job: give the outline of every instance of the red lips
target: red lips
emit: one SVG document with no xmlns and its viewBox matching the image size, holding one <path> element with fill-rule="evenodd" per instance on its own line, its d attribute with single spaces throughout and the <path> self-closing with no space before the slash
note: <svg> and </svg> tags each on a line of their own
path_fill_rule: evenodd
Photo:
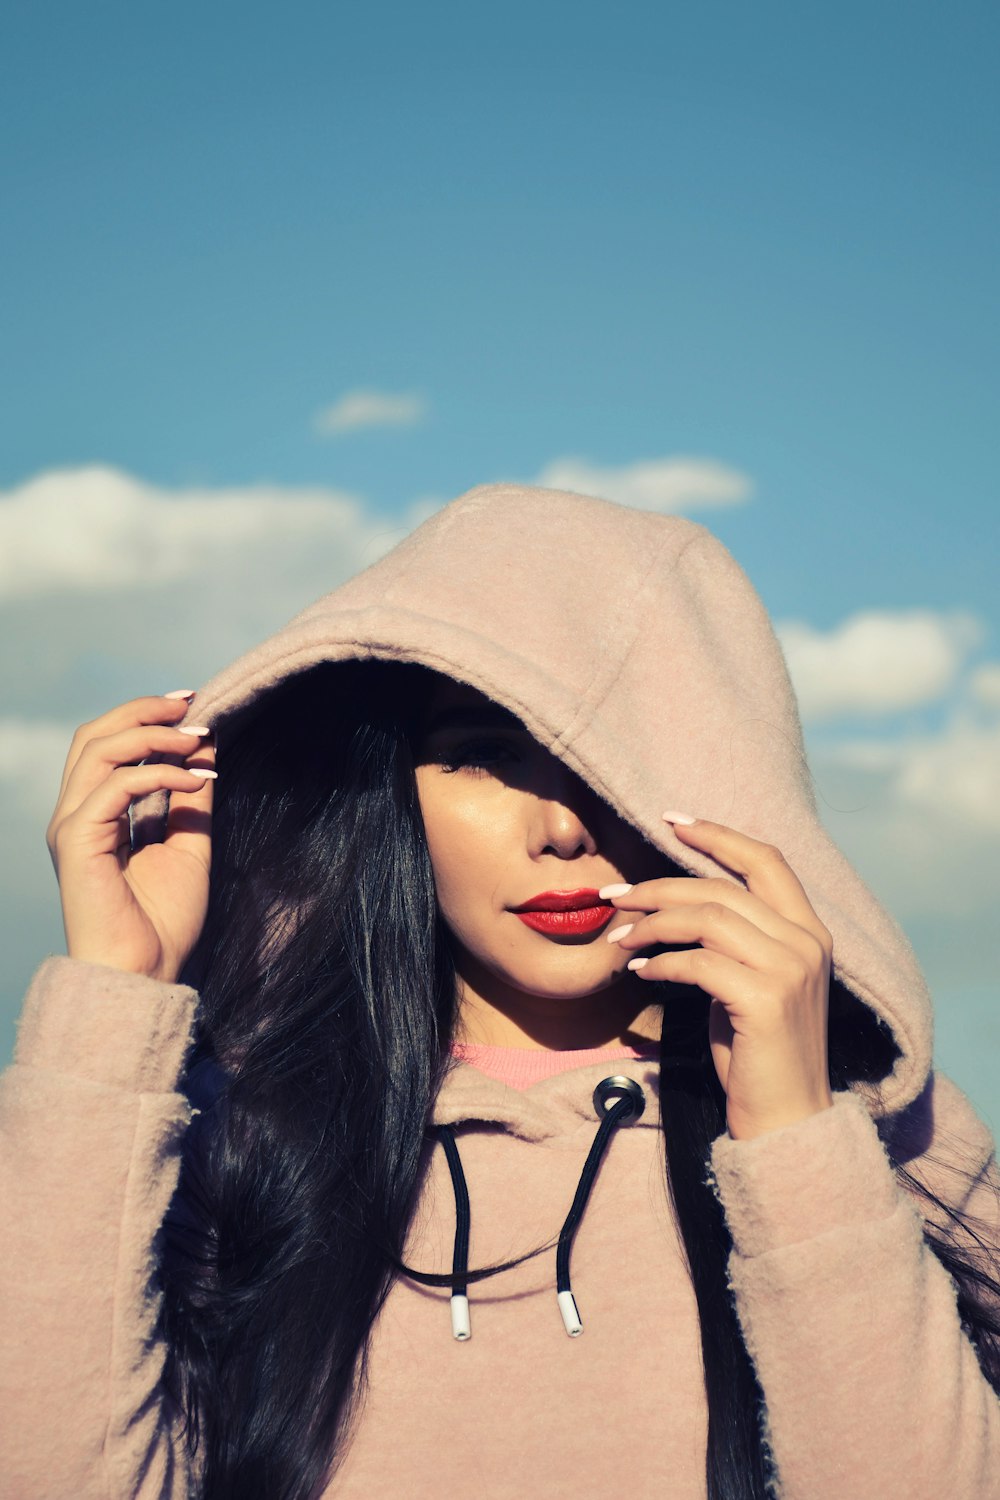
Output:
<svg viewBox="0 0 1000 1500">
<path fill-rule="evenodd" d="M 595 931 L 606 925 L 616 911 L 609 901 L 602 900 L 596 888 L 583 888 L 572 891 L 553 891 L 541 893 L 513 910 L 524 924 L 547 935 L 581 935 Z"/>
</svg>

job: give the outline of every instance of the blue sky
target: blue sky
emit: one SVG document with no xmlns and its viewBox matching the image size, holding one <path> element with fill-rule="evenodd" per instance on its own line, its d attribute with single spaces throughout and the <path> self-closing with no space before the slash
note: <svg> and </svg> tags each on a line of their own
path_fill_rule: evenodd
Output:
<svg viewBox="0 0 1000 1500">
<path fill-rule="evenodd" d="M 0 190 L 3 204 L 0 537 L 8 551 L 0 801 L 24 866 L 6 905 L 15 970 L 3 1003 L 15 1014 L 27 975 L 61 934 L 39 824 L 64 730 L 131 694 L 194 684 L 311 598 L 321 580 L 286 552 L 286 579 L 254 613 L 230 607 L 218 574 L 198 575 L 213 529 L 183 520 L 222 497 L 270 496 L 272 523 L 312 498 L 349 497 L 362 520 L 396 527 L 480 481 L 592 474 L 625 495 L 646 463 L 660 501 L 709 525 L 745 567 L 794 650 L 810 748 L 827 780 L 830 829 L 904 924 L 940 998 L 943 1044 L 956 1077 L 1000 1127 L 996 912 L 1000 792 L 989 770 L 997 742 L 998 194 L 998 10 L 985 4 L 893 5 L 444 5 L 10 5 L 0 33 Z M 161 601 L 135 593 L 154 540 L 160 557 L 171 524 L 192 550 Z M 360 391 L 381 394 L 383 419 L 324 431 L 322 414 Z M 138 547 L 134 580 L 97 589 L 102 568 Z M 814 689 L 835 664 L 847 684 L 835 702 Z M 57 579 L 51 572 L 55 534 L 71 556 Z M 18 781 L 26 755 L 38 769 L 30 796 Z M 191 619 L 177 620 L 176 598 L 191 587 Z M 676 466 L 686 462 L 702 476 L 685 490 Z"/>
</svg>

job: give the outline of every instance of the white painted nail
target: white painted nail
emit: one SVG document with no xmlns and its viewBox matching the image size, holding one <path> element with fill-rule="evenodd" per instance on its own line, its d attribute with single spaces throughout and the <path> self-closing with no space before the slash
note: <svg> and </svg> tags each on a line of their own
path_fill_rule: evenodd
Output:
<svg viewBox="0 0 1000 1500">
<path fill-rule="evenodd" d="M 624 896 L 633 889 L 632 884 L 622 883 L 610 884 L 600 889 L 597 893 L 601 899 L 610 899 L 616 897 Z"/>
<path fill-rule="evenodd" d="M 632 931 L 635 925 L 634 923 L 629 923 L 615 929 L 607 934 L 606 942 L 614 943 L 619 941 Z"/>
<path fill-rule="evenodd" d="M 167 699 L 192 699 L 195 695 L 197 690 L 174 690 L 163 695 Z"/>
<path fill-rule="evenodd" d="M 218 779 L 218 773 L 214 770 L 206 768 L 202 769 L 191 767 L 185 767 L 189 774 L 196 777 L 214 779 Z"/>
<path fill-rule="evenodd" d="M 684 813 L 669 810 L 662 813 L 662 819 L 667 822 L 685 825 L 689 825 L 695 823 L 696 819 Z"/>
<path fill-rule="evenodd" d="M 645 966 L 649 961 L 648 957 L 643 956 L 634 958 L 626 965 L 629 970 L 638 970 Z"/>
<path fill-rule="evenodd" d="M 197 737 L 209 734 L 212 731 L 206 726 L 202 726 L 193 725 L 189 726 L 177 726 L 179 732 Z"/>
</svg>

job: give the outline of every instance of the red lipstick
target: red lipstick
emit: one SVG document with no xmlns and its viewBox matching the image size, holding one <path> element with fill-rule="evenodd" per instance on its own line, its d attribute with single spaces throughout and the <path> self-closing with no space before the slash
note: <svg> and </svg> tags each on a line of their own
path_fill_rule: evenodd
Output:
<svg viewBox="0 0 1000 1500">
<path fill-rule="evenodd" d="M 547 935 L 574 935 L 590 933 L 605 926 L 616 910 L 609 901 L 602 901 L 596 888 L 583 888 L 578 890 L 543 892 L 512 910 L 528 926 Z"/>
</svg>

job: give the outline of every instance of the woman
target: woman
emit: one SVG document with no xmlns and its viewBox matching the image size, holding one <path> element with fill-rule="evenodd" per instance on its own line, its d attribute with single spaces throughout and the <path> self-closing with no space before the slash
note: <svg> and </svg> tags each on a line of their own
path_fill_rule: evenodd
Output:
<svg viewBox="0 0 1000 1500">
<path fill-rule="evenodd" d="M 565 493 L 496 485 L 475 488 L 198 691 L 134 700 L 81 727 L 48 834 L 60 884 L 68 954 L 45 959 L 31 984 L 1 1102 L 5 1135 L 3 1495 L 279 1500 L 372 1497 L 668 1496 L 733 1500 L 1000 1496 L 1000 1205 L 993 1136 L 959 1089 L 933 1068 L 931 1001 L 907 940 L 819 824 L 794 696 L 769 618 L 742 569 L 704 526 Z"/>
</svg>

